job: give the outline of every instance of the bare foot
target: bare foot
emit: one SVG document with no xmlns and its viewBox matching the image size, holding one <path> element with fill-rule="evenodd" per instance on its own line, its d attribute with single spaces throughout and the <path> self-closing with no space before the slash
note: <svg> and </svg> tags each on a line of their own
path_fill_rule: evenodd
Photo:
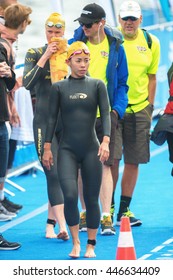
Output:
<svg viewBox="0 0 173 280">
<path fill-rule="evenodd" d="M 80 244 L 79 243 L 75 245 L 74 245 L 72 250 L 70 254 L 68 255 L 72 258 L 79 258 L 80 256 Z"/>
<path fill-rule="evenodd" d="M 65 231 L 60 231 L 58 235 L 57 236 L 58 239 L 61 239 L 65 241 L 69 240 L 69 236 L 67 232 Z"/>
<path fill-rule="evenodd" d="M 86 252 L 84 256 L 86 258 L 92 258 L 96 257 L 96 255 L 94 251 L 94 246 L 89 244 L 88 243 L 86 250 Z"/>
<path fill-rule="evenodd" d="M 56 236 L 54 229 L 54 225 L 50 224 L 47 224 L 46 227 L 46 233 L 45 237 L 48 238 L 57 238 L 57 234 Z"/>
</svg>

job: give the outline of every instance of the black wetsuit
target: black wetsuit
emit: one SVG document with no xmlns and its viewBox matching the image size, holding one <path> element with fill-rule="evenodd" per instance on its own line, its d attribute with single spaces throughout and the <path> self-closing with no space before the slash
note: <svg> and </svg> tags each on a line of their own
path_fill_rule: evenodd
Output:
<svg viewBox="0 0 173 280">
<path fill-rule="evenodd" d="M 86 215 L 87 227 L 95 229 L 98 228 L 100 221 L 100 212 L 98 200 L 102 175 L 102 165 L 97 154 L 98 154 L 99 143 L 97 137 L 96 138 L 95 126 L 97 107 L 98 105 L 100 110 L 103 128 L 103 136 L 110 136 L 110 118 L 108 97 L 105 85 L 102 81 L 85 76 L 84 78 L 80 79 L 69 78 L 60 82 L 53 84 L 50 99 L 50 114 L 46 134 L 46 142 L 51 142 L 53 137 L 59 111 L 61 110 L 63 133 L 60 141 L 58 153 L 58 170 L 60 182 L 64 196 L 65 215 L 68 226 L 72 226 L 79 223 L 78 198 L 78 187 L 77 180 L 79 163 L 80 165 L 83 184 L 83 190 L 86 207 Z M 54 154 L 54 161 L 57 161 Z"/>
<path fill-rule="evenodd" d="M 43 147 L 45 138 L 45 134 L 49 109 L 48 110 L 49 104 L 49 99 L 51 86 L 50 71 L 50 67 L 48 60 L 43 68 L 36 65 L 38 61 L 45 51 L 47 47 L 46 45 L 40 48 L 35 49 L 29 49 L 26 55 L 25 62 L 23 84 L 26 89 L 30 90 L 31 94 L 35 94 L 36 99 L 33 124 L 35 145 L 41 163 L 41 159 L 43 152 Z M 50 171 L 43 167 L 46 175 L 47 182 L 48 196 L 51 206 L 53 206 L 64 203 L 62 191 L 60 187 L 57 170 L 57 162 L 55 161 L 53 166 Z M 58 136 L 60 135 L 57 130 L 52 142 L 52 151 L 57 159 L 58 141 L 59 141 Z"/>
</svg>

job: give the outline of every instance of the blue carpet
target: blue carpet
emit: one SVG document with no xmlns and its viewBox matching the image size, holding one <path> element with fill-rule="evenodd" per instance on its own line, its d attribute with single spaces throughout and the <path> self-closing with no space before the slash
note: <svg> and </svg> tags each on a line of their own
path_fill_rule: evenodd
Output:
<svg viewBox="0 0 173 280">
<path fill-rule="evenodd" d="M 142 227 L 132 227 L 132 236 L 133 236 L 137 259 L 145 259 L 149 260 L 164 259 L 173 259 L 173 207 L 172 198 L 173 186 L 172 182 L 173 178 L 169 175 L 172 167 L 168 160 L 168 153 L 166 145 L 159 147 L 151 143 L 151 159 L 150 163 L 140 166 L 140 171 L 139 178 L 131 205 L 131 211 L 143 221 Z M 47 239 L 44 237 L 45 233 L 45 228 L 47 216 L 47 193 L 45 180 L 45 176 L 41 171 L 37 171 L 35 178 L 30 174 L 23 175 L 11 178 L 14 182 L 25 188 L 25 192 L 21 192 L 10 185 L 6 184 L 7 189 L 15 192 L 15 196 L 10 200 L 24 205 L 23 209 L 18 214 L 18 216 L 9 222 L 0 222 L 0 230 L 7 240 L 20 242 L 23 246 L 18 250 L 9 252 L 5 251 L 0 251 L 0 260 L 69 260 L 68 255 L 72 247 L 71 240 L 66 242 L 54 239 Z M 96 257 L 94 260 L 115 260 L 116 253 L 119 234 L 119 227 L 116 227 L 117 234 L 114 236 L 101 236 L 99 232 L 97 236 Z M 85 260 L 83 256 L 85 251 L 87 237 L 86 233 L 80 233 L 81 244 L 82 248 L 80 260 Z M 120 179 L 115 196 L 115 202 L 117 206 L 116 211 L 118 211 L 120 191 Z M 58 227 L 55 231 L 58 232 Z"/>
</svg>

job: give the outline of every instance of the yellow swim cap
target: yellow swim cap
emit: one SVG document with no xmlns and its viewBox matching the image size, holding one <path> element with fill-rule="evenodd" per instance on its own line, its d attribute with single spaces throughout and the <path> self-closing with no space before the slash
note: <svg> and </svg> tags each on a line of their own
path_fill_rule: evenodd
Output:
<svg viewBox="0 0 173 280">
<path fill-rule="evenodd" d="M 67 60 L 68 60 L 73 56 L 75 55 L 84 53 L 86 55 L 90 55 L 90 52 L 87 46 L 84 42 L 80 41 L 75 41 L 77 42 L 72 43 L 69 47 L 67 51 Z"/>
<path fill-rule="evenodd" d="M 49 27 L 53 27 L 54 26 L 58 28 L 65 28 L 65 21 L 61 14 L 57 13 L 52 13 L 48 18 L 46 21 L 45 25 Z"/>
</svg>

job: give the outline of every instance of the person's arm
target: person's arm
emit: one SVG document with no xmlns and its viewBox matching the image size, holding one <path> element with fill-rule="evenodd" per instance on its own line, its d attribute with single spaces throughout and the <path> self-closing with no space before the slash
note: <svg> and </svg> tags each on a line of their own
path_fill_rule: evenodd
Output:
<svg viewBox="0 0 173 280">
<path fill-rule="evenodd" d="M 148 80 L 149 78 L 148 85 L 148 100 L 150 104 L 154 106 L 155 97 L 156 91 L 156 85 L 157 83 L 156 74 L 158 70 L 160 58 L 160 43 L 157 37 L 153 35 L 150 34 L 152 39 L 152 46 L 151 50 L 152 54 L 152 60 L 148 70 Z"/>
<path fill-rule="evenodd" d="M 43 67 L 40 67 L 37 63 L 39 59 L 37 51 L 37 49 L 29 49 L 26 54 L 25 59 L 24 69 L 23 78 L 23 86 L 28 90 L 32 90 L 36 84 L 40 77 L 42 73 L 43 69 Z M 44 51 L 41 49 L 40 47 L 40 51 Z"/>
<path fill-rule="evenodd" d="M 156 75 L 154 74 L 148 74 L 149 79 L 148 90 L 149 95 L 148 96 L 148 100 L 150 104 L 154 106 L 155 95 L 156 91 Z"/>
<path fill-rule="evenodd" d="M 52 55 L 54 53 L 57 51 L 57 43 L 55 42 L 51 42 L 53 43 L 48 44 L 45 51 L 43 51 L 44 50 L 40 48 L 40 50 L 33 49 L 29 49 L 26 55 L 25 60 L 24 72 L 23 79 L 23 84 L 25 88 L 29 90 L 33 88 L 34 87 L 42 72 L 46 63 Z M 39 58 L 37 52 L 41 52 L 42 50 L 43 53 Z"/>
<path fill-rule="evenodd" d="M 108 160 L 109 154 L 109 146 L 110 140 L 111 126 L 110 115 L 109 104 L 108 95 L 105 84 L 101 81 L 98 81 L 98 102 L 100 113 L 102 123 L 103 135 L 103 139 L 101 144 L 100 145 L 98 153 L 98 156 L 100 156 L 100 160 L 102 163 Z"/>
<path fill-rule="evenodd" d="M 9 91 L 13 89 L 14 86 L 16 81 L 16 77 L 15 74 L 8 64 L 8 57 L 6 48 L 1 44 L 0 45 L 0 76 L 5 79 L 4 80 L 6 84 L 7 88 Z"/>
<path fill-rule="evenodd" d="M 128 87 L 127 82 L 128 76 L 128 72 L 127 61 L 125 51 L 123 46 L 121 45 L 119 46 L 118 55 L 118 63 L 117 68 L 115 64 L 116 62 L 116 55 L 115 46 L 113 43 L 110 48 L 110 55 L 108 67 L 108 88 L 111 106 L 112 111 L 117 113 L 118 117 L 118 118 L 122 118 L 125 112 L 128 102 L 128 95 L 127 97 Z"/>
<path fill-rule="evenodd" d="M 59 89 L 57 85 L 53 84 L 51 88 L 49 103 L 49 113 L 47 125 L 46 130 L 45 140 L 44 147 L 44 152 L 42 158 L 42 162 L 45 167 L 49 170 L 53 164 L 53 156 L 51 150 L 51 144 L 55 130 L 57 122 L 58 115 L 59 109 Z"/>
<path fill-rule="evenodd" d="M 0 77 L 4 79 L 6 86 L 9 91 L 8 93 L 7 91 L 7 101 L 9 116 L 10 124 L 14 126 L 19 124 L 20 126 L 20 119 L 16 109 L 13 96 L 10 91 L 13 89 L 16 81 L 15 76 L 15 74 L 7 63 L 7 53 L 5 48 L 1 48 L 0 53 Z"/>
</svg>

